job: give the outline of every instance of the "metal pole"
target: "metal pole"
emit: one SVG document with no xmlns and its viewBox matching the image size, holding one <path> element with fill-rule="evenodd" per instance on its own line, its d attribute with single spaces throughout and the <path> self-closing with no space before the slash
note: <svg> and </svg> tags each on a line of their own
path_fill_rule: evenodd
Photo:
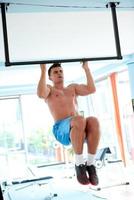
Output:
<svg viewBox="0 0 134 200">
<path fill-rule="evenodd" d="M 2 20 L 3 32 L 4 46 L 5 58 L 5 62 L 6 66 L 10 66 L 9 63 L 10 63 L 9 54 L 8 38 L 7 29 L 6 14 L 6 4 L 4 3 L 2 3 L 0 4 L 1 8 L 1 12 Z"/>
<path fill-rule="evenodd" d="M 47 60 L 31 61 L 24 61 L 12 62 L 6 63 L 6 66 L 17 65 L 26 65 L 41 64 L 45 64 L 58 63 L 62 63 L 77 62 L 91 61 L 106 60 L 110 60 L 121 59 L 120 57 L 114 56 L 112 57 L 102 57 L 86 58 L 82 58 L 62 59 Z"/>
<path fill-rule="evenodd" d="M 115 39 L 115 42 L 117 55 L 121 60 L 122 58 L 121 52 L 120 41 L 119 36 L 118 25 L 117 21 L 116 8 L 116 4 L 119 4 L 119 2 L 110 2 L 109 4 L 111 8 L 113 22 L 113 26 Z M 105 6 L 108 7 L 108 4 Z"/>
</svg>

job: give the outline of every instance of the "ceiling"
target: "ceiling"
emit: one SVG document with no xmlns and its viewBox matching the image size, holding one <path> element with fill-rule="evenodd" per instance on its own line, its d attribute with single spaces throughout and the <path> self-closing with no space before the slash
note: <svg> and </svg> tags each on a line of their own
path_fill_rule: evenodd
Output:
<svg viewBox="0 0 134 200">
<path fill-rule="evenodd" d="M 121 0 L 117 1 L 113 0 L 112 1 L 106 0 L 76 0 L 78 1 L 70 0 L 0 0 L 0 3 L 10 3 L 9 10 L 12 12 L 24 12 L 47 11 L 80 11 L 92 9 L 106 9 L 106 5 L 110 2 L 119 2 L 119 4 L 117 6 L 118 9 L 126 9 L 124 10 L 130 9 L 134 9 L 134 0 Z"/>
</svg>

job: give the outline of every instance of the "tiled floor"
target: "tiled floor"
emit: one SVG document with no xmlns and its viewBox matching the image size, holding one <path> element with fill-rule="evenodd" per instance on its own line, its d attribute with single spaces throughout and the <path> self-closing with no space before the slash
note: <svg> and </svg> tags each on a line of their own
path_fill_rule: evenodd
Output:
<svg viewBox="0 0 134 200">
<path fill-rule="evenodd" d="M 74 199 L 81 200 L 97 200 L 101 199 L 116 200 L 134 200 L 134 165 L 132 164 L 125 168 L 122 163 L 108 164 L 104 167 L 98 170 L 98 173 L 100 182 L 98 186 L 94 187 L 89 185 L 87 186 L 83 186 L 78 183 L 75 176 L 74 167 L 72 164 L 64 165 L 60 165 L 52 167 L 36 168 L 31 168 L 32 172 L 38 177 L 53 176 L 53 179 L 45 181 L 35 182 L 24 184 L 20 184 L 13 187 L 9 187 L 7 191 L 9 191 L 5 195 L 5 200 L 26 200 L 24 199 L 33 200 L 49 200 L 53 199 L 58 200 L 76 200 Z M 127 185 L 124 183 L 130 183 Z"/>
</svg>

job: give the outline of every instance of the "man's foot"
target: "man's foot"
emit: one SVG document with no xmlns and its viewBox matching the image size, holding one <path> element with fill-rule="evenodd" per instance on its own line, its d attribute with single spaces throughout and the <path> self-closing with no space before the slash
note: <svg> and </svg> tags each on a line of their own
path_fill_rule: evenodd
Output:
<svg viewBox="0 0 134 200">
<path fill-rule="evenodd" d="M 86 185 L 90 183 L 88 178 L 87 175 L 86 170 L 86 166 L 83 164 L 82 164 L 78 166 L 75 165 L 76 174 L 78 182 L 84 185 Z"/>
<path fill-rule="evenodd" d="M 96 171 L 96 169 L 94 165 L 90 165 L 92 166 L 86 166 L 86 170 L 87 170 L 89 176 L 89 180 L 91 184 L 96 186 L 97 184 L 98 186 L 99 181 Z"/>
</svg>

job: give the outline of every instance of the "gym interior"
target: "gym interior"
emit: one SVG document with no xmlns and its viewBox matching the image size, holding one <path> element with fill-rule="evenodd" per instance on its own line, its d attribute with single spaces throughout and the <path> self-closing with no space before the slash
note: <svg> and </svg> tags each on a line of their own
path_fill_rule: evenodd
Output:
<svg viewBox="0 0 134 200">
<path fill-rule="evenodd" d="M 85 200 L 110 199 L 123 199 L 134 199 L 134 21 L 134 0 L 109 1 L 85 0 L 72 1 L 58 0 L 54 1 L 12 0 L 4 0 L 0 2 L 1 15 L 0 18 L 0 191 L 1 199 L 6 200 L 48 200 L 52 199 L 59 200 L 68 200 L 81 199 Z M 101 137 L 95 163 L 99 179 L 99 186 L 94 186 L 90 185 L 86 186 L 81 185 L 77 182 L 74 167 L 74 154 L 71 146 L 67 147 L 62 145 L 56 141 L 52 133 L 53 119 L 47 106 L 42 99 L 39 99 L 37 95 L 37 86 L 40 75 L 40 64 L 46 63 L 48 68 L 54 62 L 60 62 L 63 66 L 65 78 L 65 85 L 72 83 L 84 83 L 85 78 L 81 65 L 82 61 L 88 61 L 95 83 L 96 89 L 96 93 L 82 97 L 78 97 L 78 110 L 81 115 L 86 116 L 96 116 L 99 120 L 101 131 Z M 86 153 L 86 146 L 84 150 Z"/>
</svg>

